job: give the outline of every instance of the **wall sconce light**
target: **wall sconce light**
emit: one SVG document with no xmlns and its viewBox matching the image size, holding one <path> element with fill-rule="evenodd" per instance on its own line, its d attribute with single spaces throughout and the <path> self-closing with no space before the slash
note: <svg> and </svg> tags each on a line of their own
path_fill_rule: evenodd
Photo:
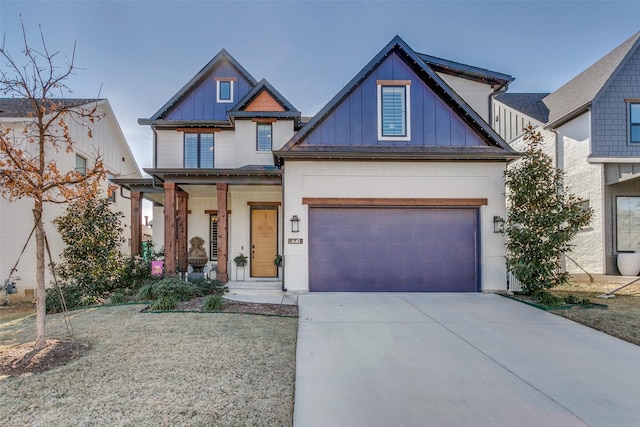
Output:
<svg viewBox="0 0 640 427">
<path fill-rule="evenodd" d="M 294 214 L 290 220 L 291 222 L 291 230 L 294 234 L 295 233 L 299 232 L 299 224 L 300 220 L 298 216 Z"/>
<path fill-rule="evenodd" d="M 504 227 L 505 221 L 502 217 L 498 216 L 493 216 L 494 233 L 503 233 L 504 231 Z"/>
</svg>

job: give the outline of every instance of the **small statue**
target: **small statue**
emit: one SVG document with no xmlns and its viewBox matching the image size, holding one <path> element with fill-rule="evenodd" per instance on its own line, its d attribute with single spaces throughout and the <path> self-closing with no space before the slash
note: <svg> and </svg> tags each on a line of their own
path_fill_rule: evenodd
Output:
<svg viewBox="0 0 640 427">
<path fill-rule="evenodd" d="M 207 254 L 203 246 L 205 241 L 200 237 L 197 236 L 190 239 L 191 248 L 189 249 L 188 256 L 188 260 L 189 264 L 193 267 L 194 272 L 200 273 L 203 271 L 203 267 L 207 264 L 208 260 Z"/>
<path fill-rule="evenodd" d="M 191 247 L 188 254 L 189 259 L 197 259 L 202 258 L 207 259 L 207 255 L 205 249 L 203 248 L 204 240 L 200 237 L 196 236 L 191 239 L 190 240 Z"/>
</svg>

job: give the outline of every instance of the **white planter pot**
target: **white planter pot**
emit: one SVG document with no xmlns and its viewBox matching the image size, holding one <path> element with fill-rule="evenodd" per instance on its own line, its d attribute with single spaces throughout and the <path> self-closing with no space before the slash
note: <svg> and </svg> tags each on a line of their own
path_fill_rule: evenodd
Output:
<svg viewBox="0 0 640 427">
<path fill-rule="evenodd" d="M 619 271 L 621 275 L 626 276 L 637 276 L 640 271 L 640 253 L 619 253 L 617 259 L 617 266 Z"/>
</svg>

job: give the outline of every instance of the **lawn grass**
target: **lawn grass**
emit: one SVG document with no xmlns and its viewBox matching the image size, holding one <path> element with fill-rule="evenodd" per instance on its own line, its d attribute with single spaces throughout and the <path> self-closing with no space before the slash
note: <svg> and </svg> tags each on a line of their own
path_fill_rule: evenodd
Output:
<svg viewBox="0 0 640 427">
<path fill-rule="evenodd" d="M 292 419 L 297 319 L 236 314 L 178 313 L 146 314 L 138 312 L 143 306 L 130 305 L 90 308 L 70 312 L 77 339 L 90 345 L 90 350 L 81 358 L 49 371 L 25 377 L 11 377 L 0 380 L 3 409 L 0 413 L 0 425 L 61 426 L 101 425 L 120 426 L 289 426 Z M 12 346 L 33 340 L 34 316 L 0 323 L 0 346 Z M 62 315 L 48 315 L 48 333 L 50 338 L 65 336 Z"/>
</svg>

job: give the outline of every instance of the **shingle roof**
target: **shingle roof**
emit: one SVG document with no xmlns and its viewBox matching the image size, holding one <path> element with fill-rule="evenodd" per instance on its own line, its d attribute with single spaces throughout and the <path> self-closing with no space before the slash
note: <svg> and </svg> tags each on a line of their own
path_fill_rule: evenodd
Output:
<svg viewBox="0 0 640 427">
<path fill-rule="evenodd" d="M 495 96 L 495 100 L 499 101 L 508 106 L 527 115 L 532 118 L 542 123 L 546 123 L 549 116 L 549 110 L 542 100 L 550 93 L 514 93 L 502 92 Z"/>
<path fill-rule="evenodd" d="M 549 125 L 556 124 L 562 120 L 580 112 L 589 106 L 608 83 L 613 75 L 627 59 L 630 53 L 636 49 L 640 36 L 640 32 L 638 32 L 617 47 L 595 63 L 561 87 L 544 98 L 544 102 L 549 110 Z"/>
<path fill-rule="evenodd" d="M 502 73 L 449 60 L 421 53 L 415 53 L 428 65 L 437 72 L 442 72 L 447 74 L 456 75 L 473 80 L 488 83 L 496 84 L 503 86 L 512 82 L 515 78 L 507 74 Z"/>
<path fill-rule="evenodd" d="M 29 99 L 23 98 L 0 98 L 0 117 L 25 118 L 34 111 Z M 53 98 L 49 101 L 60 103 L 65 107 L 75 107 L 88 104 L 94 102 L 100 101 L 102 99 L 89 99 L 73 98 L 67 99 Z"/>
</svg>

